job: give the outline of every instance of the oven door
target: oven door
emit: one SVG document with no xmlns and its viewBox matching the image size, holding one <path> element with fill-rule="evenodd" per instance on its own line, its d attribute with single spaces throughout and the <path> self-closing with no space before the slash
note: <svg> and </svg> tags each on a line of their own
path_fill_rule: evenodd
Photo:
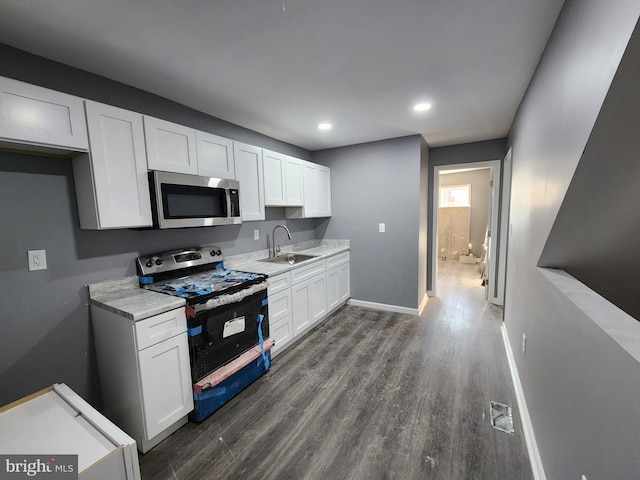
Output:
<svg viewBox="0 0 640 480">
<path fill-rule="evenodd" d="M 261 328 L 262 338 L 266 339 L 269 335 L 269 330 L 267 296 L 267 290 L 265 289 L 244 298 L 238 302 L 220 306 L 211 309 L 198 312 L 194 318 L 188 319 L 188 332 L 192 380 L 196 382 L 216 369 L 238 357 L 243 353 L 259 343 L 258 329 Z"/>
<path fill-rule="evenodd" d="M 154 217 L 154 222 L 160 229 L 210 226 L 241 223 L 239 197 L 239 183 L 234 180 L 155 171 L 150 173 L 150 184 L 152 192 L 152 205 Z"/>
</svg>

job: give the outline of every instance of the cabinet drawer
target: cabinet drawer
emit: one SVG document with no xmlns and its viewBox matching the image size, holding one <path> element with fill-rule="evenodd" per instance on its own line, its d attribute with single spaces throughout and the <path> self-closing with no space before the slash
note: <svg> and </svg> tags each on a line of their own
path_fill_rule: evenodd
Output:
<svg viewBox="0 0 640 480">
<path fill-rule="evenodd" d="M 325 271 L 325 260 L 320 260 L 295 269 L 291 271 L 292 283 L 294 285 L 310 278 Z"/>
<path fill-rule="evenodd" d="M 272 355 L 279 351 L 293 340 L 293 319 L 292 315 L 289 315 L 270 325 L 270 337 L 276 342 L 272 350 Z"/>
<path fill-rule="evenodd" d="M 326 266 L 327 270 L 333 268 L 350 261 L 350 252 L 348 251 L 330 257 L 326 259 Z"/>
<path fill-rule="evenodd" d="M 269 296 L 269 319 L 270 325 L 282 318 L 292 313 L 291 298 L 291 291 L 288 289 Z"/>
<path fill-rule="evenodd" d="M 141 350 L 186 331 L 187 328 L 184 308 L 179 308 L 136 322 L 135 326 L 138 351 Z"/>
<path fill-rule="evenodd" d="M 271 296 L 271 295 L 282 291 L 291 287 L 291 279 L 290 272 L 287 272 L 268 278 L 268 295 Z"/>
</svg>

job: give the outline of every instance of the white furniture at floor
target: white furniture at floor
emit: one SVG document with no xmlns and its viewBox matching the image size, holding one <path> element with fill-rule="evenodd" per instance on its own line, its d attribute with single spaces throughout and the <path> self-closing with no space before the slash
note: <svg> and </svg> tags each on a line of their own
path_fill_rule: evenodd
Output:
<svg viewBox="0 0 640 480">
<path fill-rule="evenodd" d="M 35 393 L 0 409 L 0 452 L 4 455 L 35 455 L 42 456 L 42 463 L 52 460 L 55 467 L 55 455 L 78 455 L 77 478 L 84 480 L 140 480 L 139 464 L 135 441 L 114 425 L 79 396 L 64 384 L 56 384 L 51 387 Z"/>
<path fill-rule="evenodd" d="M 236 178 L 240 183 L 240 193 L 241 213 L 242 221 L 253 221 L 265 219 L 264 191 L 264 186 L 262 156 L 263 152 L 261 148 L 246 144 L 234 142 L 234 157 Z"/>
<path fill-rule="evenodd" d="M 0 142 L 5 143 L 35 146 L 36 150 L 41 147 L 43 151 L 88 151 L 88 145 L 84 111 L 82 99 L 74 96 L 0 76 Z"/>
<path fill-rule="evenodd" d="M 184 307 L 176 309 L 137 321 L 133 321 L 108 310 L 92 304 L 91 311 L 96 346 L 97 358 L 105 415 L 136 440 L 138 448 L 143 454 L 187 422 L 187 414 L 194 409 Z"/>
<path fill-rule="evenodd" d="M 330 257 L 325 260 L 327 283 L 327 306 L 328 314 L 331 314 L 347 301 L 350 297 L 350 252 L 347 251 Z"/>
<path fill-rule="evenodd" d="M 74 157 L 73 166 L 80 225 L 84 229 L 103 229 L 145 227 L 152 225 L 152 219 L 146 161 L 142 114 L 91 101 L 86 101 L 86 112 L 91 152 Z"/>
<path fill-rule="evenodd" d="M 288 271 L 270 276 L 268 289 L 270 337 L 274 339 L 275 345 L 272 350 L 272 356 L 279 354 L 347 302 L 350 297 L 350 250 L 323 258 L 302 263 Z"/>
<path fill-rule="evenodd" d="M 270 337 L 276 342 L 271 351 L 272 356 L 275 356 L 278 352 L 286 347 L 289 343 L 293 341 L 294 334 L 293 327 L 293 315 L 291 291 L 291 275 L 289 271 L 269 278 L 268 296 L 269 302 L 269 323 Z"/>
<path fill-rule="evenodd" d="M 292 283 L 292 298 L 293 316 L 294 336 L 299 335 L 313 326 L 323 318 L 327 312 L 326 301 L 326 286 L 325 263 L 324 259 L 319 261 L 314 261 L 291 271 Z"/>
</svg>

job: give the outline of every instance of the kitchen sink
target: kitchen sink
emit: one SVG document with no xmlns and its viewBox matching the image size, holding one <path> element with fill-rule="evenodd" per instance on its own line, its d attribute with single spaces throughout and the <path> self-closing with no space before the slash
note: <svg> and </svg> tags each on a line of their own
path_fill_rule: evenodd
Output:
<svg viewBox="0 0 640 480">
<path fill-rule="evenodd" d="M 295 253 L 285 253 L 276 257 L 261 259 L 260 261 L 264 262 L 282 264 L 289 264 L 293 265 L 318 257 L 315 255 L 311 255 Z"/>
</svg>

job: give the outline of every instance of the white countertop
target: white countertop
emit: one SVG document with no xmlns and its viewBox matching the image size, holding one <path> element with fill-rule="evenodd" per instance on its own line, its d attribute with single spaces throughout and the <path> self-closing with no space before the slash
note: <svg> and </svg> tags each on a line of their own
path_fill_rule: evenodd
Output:
<svg viewBox="0 0 640 480">
<path fill-rule="evenodd" d="M 140 287 L 137 275 L 89 285 L 90 304 L 106 309 L 126 318 L 137 321 L 184 306 L 186 303 L 185 299 L 150 291 Z M 226 268 L 254 273 L 259 273 L 274 276 L 304 265 L 350 250 L 349 240 L 313 240 L 283 247 L 280 256 L 294 251 L 318 257 L 295 265 L 264 262 L 259 260 L 269 256 L 269 250 L 263 250 L 225 257 L 224 264 Z"/>
</svg>

